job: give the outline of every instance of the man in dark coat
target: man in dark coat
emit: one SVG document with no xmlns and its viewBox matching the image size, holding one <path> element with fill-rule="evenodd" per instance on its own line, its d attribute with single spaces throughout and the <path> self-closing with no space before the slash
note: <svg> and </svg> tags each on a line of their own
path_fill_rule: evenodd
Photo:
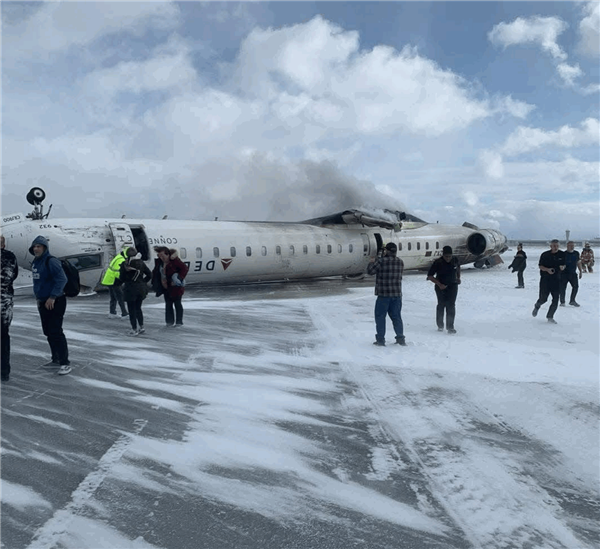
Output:
<svg viewBox="0 0 600 549">
<path fill-rule="evenodd" d="M 524 288 L 524 282 L 523 273 L 527 265 L 526 261 L 527 257 L 526 253 L 523 251 L 523 247 L 520 242 L 517 247 L 517 252 L 511 264 L 508 268 L 512 270 L 513 274 L 516 270 L 518 277 L 518 286 L 515 288 Z"/>
<path fill-rule="evenodd" d="M 454 325 L 456 311 L 455 306 L 458 289 L 458 285 L 461 283 L 460 274 L 461 276 L 460 265 L 457 258 L 453 256 L 453 252 L 451 246 L 444 246 L 442 252 L 442 257 L 433 262 L 428 272 L 427 279 L 435 284 L 435 290 L 438 303 L 436 310 L 436 320 L 438 331 L 443 331 L 444 327 L 444 311 L 446 314 L 446 328 L 449 334 L 455 334 L 456 332 Z"/>
<path fill-rule="evenodd" d="M 576 307 L 580 306 L 575 299 L 577 295 L 579 286 L 579 279 L 581 279 L 583 274 L 582 265 L 579 252 L 573 249 L 575 245 L 573 241 L 569 241 L 567 244 L 567 249 L 565 253 L 565 269 L 561 275 L 560 302 L 560 306 L 565 306 L 566 300 L 566 293 L 567 285 L 571 283 L 571 291 L 569 305 Z"/>
<path fill-rule="evenodd" d="M 532 316 L 536 317 L 540 308 L 548 299 L 549 295 L 552 295 L 552 301 L 547 314 L 548 323 L 557 324 L 553 317 L 558 307 L 560 290 L 560 279 L 561 273 L 565 268 L 565 256 L 564 252 L 559 250 L 559 241 L 555 239 L 551 241 L 551 249 L 541 254 L 539 261 L 540 276 L 539 293 L 539 297 L 532 312 Z"/>
<path fill-rule="evenodd" d="M 377 297 L 375 308 L 376 338 L 375 345 L 385 346 L 386 318 L 388 314 L 391 318 L 396 336 L 396 343 L 402 346 L 406 345 L 401 314 L 402 302 L 402 291 L 401 284 L 404 265 L 403 261 L 396 256 L 397 244 L 390 242 L 386 246 L 382 256 L 377 258 L 371 258 L 367 271 L 370 275 L 376 274 L 375 293 Z"/>
<path fill-rule="evenodd" d="M 0 234 L 1 258 L 1 333 L 0 337 L 1 349 L 1 381 L 8 381 L 11 369 L 10 362 L 10 340 L 9 329 L 13 316 L 13 297 L 14 293 L 13 284 L 18 275 L 18 266 L 15 255 L 10 251 L 5 248 L 5 237 Z"/>
<path fill-rule="evenodd" d="M 67 277 L 63 270 L 61 263 L 57 258 L 50 255 L 48 245 L 48 240 L 42 236 L 37 236 L 28 251 L 34 256 L 32 267 L 33 290 L 37 301 L 37 306 L 41 321 L 43 332 L 46 336 L 51 350 L 53 364 L 59 365 L 58 374 L 63 375 L 70 373 L 71 369 L 67 341 L 62 328 L 67 301 L 63 291 L 67 281 Z"/>
</svg>

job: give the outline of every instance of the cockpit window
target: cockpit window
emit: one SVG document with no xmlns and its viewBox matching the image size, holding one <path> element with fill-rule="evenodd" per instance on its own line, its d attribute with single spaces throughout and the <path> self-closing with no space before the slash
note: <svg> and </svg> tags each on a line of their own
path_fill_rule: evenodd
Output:
<svg viewBox="0 0 600 549">
<path fill-rule="evenodd" d="M 102 266 L 102 254 L 93 254 L 91 255 L 87 255 L 73 256 L 64 258 L 72 265 L 80 271 L 99 268 Z"/>
</svg>

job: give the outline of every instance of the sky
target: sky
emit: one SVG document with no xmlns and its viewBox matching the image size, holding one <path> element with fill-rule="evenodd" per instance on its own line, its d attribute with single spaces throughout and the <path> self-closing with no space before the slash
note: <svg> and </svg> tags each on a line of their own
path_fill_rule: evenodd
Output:
<svg viewBox="0 0 600 549">
<path fill-rule="evenodd" d="M 300 221 L 350 208 L 386 208 L 406 210 L 430 222 L 461 224 L 465 221 L 500 230 L 510 238 L 554 238 L 570 229 L 572 238 L 585 239 L 600 235 L 599 70 L 600 44 L 600 5 L 596 2 L 223 2 L 44 3 L 2 2 L 2 214 L 28 210 L 24 196 L 33 185 L 45 188 L 55 216 L 72 217 L 128 216 L 213 219 Z"/>
<path fill-rule="evenodd" d="M 362 281 L 320 280 L 213 289 L 186 286 L 184 325 L 176 334 L 164 329 L 164 302 L 150 295 L 143 303 L 146 333 L 138 338 L 127 338 L 128 323 L 109 319 L 107 293 L 70 300 L 64 323 L 74 372 L 62 377 L 39 365 L 49 358 L 46 338 L 31 336 L 41 331 L 32 296 L 17 291 L 11 337 L 13 364 L 10 383 L 2 386 L 2 541 L 5 547 L 139 549 L 240 547 L 355 548 L 362 547 L 483 548 L 532 547 L 591 549 L 597 547 L 598 490 L 599 274 L 583 274 L 577 299 L 581 307 L 558 307 L 555 326 L 546 322 L 547 302 L 535 319 L 530 314 L 538 293 L 539 273 L 533 260 L 546 249 L 527 247 L 530 263 L 525 272 L 525 290 L 515 290 L 516 276 L 505 268 L 463 269 L 457 301 L 456 335 L 436 332 L 435 291 L 422 272 L 404 275 L 402 313 L 407 346 L 374 347 L 373 278 Z M 385 339 L 393 342 L 390 321 Z"/>
</svg>

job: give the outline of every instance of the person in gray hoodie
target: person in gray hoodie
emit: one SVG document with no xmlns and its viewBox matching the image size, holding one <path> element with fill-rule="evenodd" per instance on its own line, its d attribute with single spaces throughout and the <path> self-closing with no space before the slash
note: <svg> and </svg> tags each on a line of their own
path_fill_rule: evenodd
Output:
<svg viewBox="0 0 600 549">
<path fill-rule="evenodd" d="M 58 372 L 62 375 L 70 373 L 71 369 L 69 358 L 67 341 L 62 328 L 63 321 L 66 308 L 66 297 L 63 292 L 67 279 L 60 261 L 49 254 L 48 241 L 44 236 L 36 236 L 28 252 L 34 256 L 32 269 L 33 288 L 44 334 L 47 338 L 52 354 L 52 363 L 60 366 Z"/>
</svg>

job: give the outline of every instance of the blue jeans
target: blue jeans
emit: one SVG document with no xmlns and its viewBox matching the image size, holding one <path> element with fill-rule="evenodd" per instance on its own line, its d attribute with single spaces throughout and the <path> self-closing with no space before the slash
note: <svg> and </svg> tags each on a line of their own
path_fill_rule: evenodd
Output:
<svg viewBox="0 0 600 549">
<path fill-rule="evenodd" d="M 402 301 L 401 297 L 388 297 L 378 296 L 376 302 L 375 306 L 376 340 L 379 342 L 385 342 L 386 326 L 386 318 L 388 313 L 392 321 L 396 337 L 403 337 L 403 324 L 401 316 Z"/>
</svg>

